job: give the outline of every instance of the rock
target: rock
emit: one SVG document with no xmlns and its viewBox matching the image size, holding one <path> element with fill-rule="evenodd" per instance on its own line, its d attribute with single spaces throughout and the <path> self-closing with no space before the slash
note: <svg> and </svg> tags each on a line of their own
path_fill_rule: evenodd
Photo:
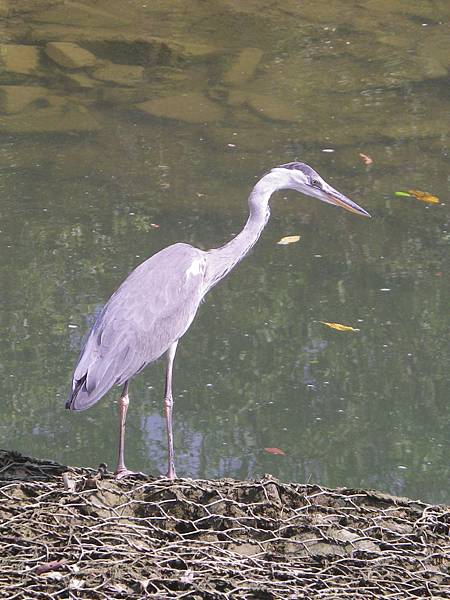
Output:
<svg viewBox="0 0 450 600">
<path fill-rule="evenodd" d="M 167 84 L 179 85 L 179 83 L 184 81 L 189 80 L 190 73 L 188 69 L 178 69 L 171 67 L 155 67 L 152 71 L 153 82 L 156 80 L 163 81 Z"/>
<path fill-rule="evenodd" d="M 95 55 L 81 47 L 77 44 L 69 42 L 49 42 L 46 46 L 45 51 L 48 57 L 61 66 L 73 69 L 77 69 L 94 66 L 97 61 Z"/>
<path fill-rule="evenodd" d="M 246 103 L 247 97 L 247 93 L 240 90 L 234 89 L 230 89 L 223 86 L 216 86 L 208 89 L 208 97 L 213 100 L 220 102 L 225 103 L 233 107 L 241 106 Z"/>
<path fill-rule="evenodd" d="M 369 552 L 380 552 L 380 547 L 373 541 L 367 538 L 363 532 L 357 533 L 344 527 L 332 527 L 325 533 L 334 540 L 337 540 L 346 544 L 346 550 L 350 552 L 353 550 L 357 550 Z"/>
<path fill-rule="evenodd" d="M 98 82 L 94 80 L 85 73 L 69 73 L 71 72 L 63 74 L 65 78 L 68 82 L 70 86 L 71 83 L 73 87 L 80 89 L 91 89 L 98 86 Z"/>
<path fill-rule="evenodd" d="M 262 554 L 264 552 L 259 544 L 253 543 L 248 543 L 245 542 L 241 543 L 233 543 L 227 546 L 227 551 L 235 553 L 241 556 L 253 556 L 258 554 Z"/>
<path fill-rule="evenodd" d="M 88 27 L 66 27 L 62 25 L 54 24 L 38 24 L 32 23 L 27 35 L 27 41 L 42 44 L 51 41 L 84 42 L 107 42 L 128 38 L 122 32 L 114 29 L 108 29 L 100 27 L 95 29 Z"/>
<path fill-rule="evenodd" d="M 77 26 L 93 28 L 99 27 L 104 28 L 121 28 L 131 23 L 130 18 L 125 16 L 125 12 L 119 16 L 114 14 L 111 10 L 106 11 L 80 2 L 71 1 L 67 1 L 62 4 L 33 15 L 33 20 L 40 22 L 59 24 L 66 26 Z"/>
<path fill-rule="evenodd" d="M 40 49 L 35 46 L 12 44 L 0 44 L 0 64 L 5 71 L 25 75 L 36 75 L 39 69 L 39 63 Z"/>
<path fill-rule="evenodd" d="M 40 98 L 45 98 L 48 94 L 48 90 L 45 88 L 37 86 L 20 86 L 22 85 L 12 86 L 6 85 L 4 86 L 0 86 L 0 112 L 11 114 L 20 112 L 28 105 Z"/>
<path fill-rule="evenodd" d="M 246 101 L 247 105 L 260 116 L 270 120 L 294 122 L 298 120 L 298 115 L 291 105 L 274 97 L 257 94 L 247 94 Z"/>
<path fill-rule="evenodd" d="M 142 66 L 134 65 L 125 65 L 110 63 L 95 70 L 92 75 L 96 79 L 103 81 L 125 86 L 134 86 L 143 80 L 144 69 Z"/>
<path fill-rule="evenodd" d="M 34 43 L 44 44 L 51 41 L 80 43 L 89 48 L 99 58 L 109 60 L 111 56 L 126 57 L 126 63 L 147 66 L 157 66 L 178 65 L 181 59 L 192 59 L 195 51 L 186 45 L 186 52 L 183 45 L 172 40 L 149 36 L 124 30 L 106 29 L 101 27 L 94 29 L 87 27 L 83 28 L 75 27 L 65 27 L 58 25 L 33 25 L 27 34 L 26 39 Z"/>
<path fill-rule="evenodd" d="M 241 50 L 233 63 L 223 77 L 223 82 L 232 86 L 239 86 L 251 79 L 260 63 L 263 53 L 262 49 L 256 48 L 246 48 Z"/>
<path fill-rule="evenodd" d="M 247 94 L 244 92 L 239 91 L 241 90 L 232 90 L 229 94 L 227 100 L 228 105 L 233 107 L 240 106 L 246 103 L 247 99 Z"/>
<path fill-rule="evenodd" d="M 83 132 L 94 131 L 98 130 L 100 126 L 96 119 L 92 116 L 86 108 L 80 105 L 69 101 L 65 98 L 60 96 L 48 96 L 43 106 L 30 106 L 25 110 L 19 114 L 8 115 L 4 116 L 0 115 L 0 132 L 7 133 L 16 133 L 37 134 L 60 133 Z"/>
<path fill-rule="evenodd" d="M 222 49 L 204 44 L 200 44 L 187 42 L 182 42 L 182 54 L 184 58 L 192 60 L 210 58 L 222 53 Z"/>
<path fill-rule="evenodd" d="M 148 98 L 152 96 L 152 91 L 146 90 L 141 88 L 121 87 L 105 87 L 100 92 L 100 97 L 102 101 L 110 104 L 121 105 L 130 105 L 147 100 Z"/>
<path fill-rule="evenodd" d="M 164 97 L 148 101 L 137 105 L 136 108 L 141 111 L 153 116 L 179 120 L 190 123 L 201 123 L 218 121 L 222 119 L 224 113 L 223 109 L 200 93 L 193 92 L 169 97 Z"/>
</svg>

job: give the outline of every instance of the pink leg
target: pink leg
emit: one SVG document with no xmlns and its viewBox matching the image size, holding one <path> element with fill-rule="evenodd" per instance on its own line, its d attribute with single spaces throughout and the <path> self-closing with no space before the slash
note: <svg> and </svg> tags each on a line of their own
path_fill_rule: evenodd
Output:
<svg viewBox="0 0 450 600">
<path fill-rule="evenodd" d="M 172 418 L 173 407 L 172 386 L 172 373 L 174 360 L 178 341 L 177 341 L 172 344 L 168 351 L 167 358 L 167 365 L 165 387 L 165 394 L 164 401 L 166 422 L 168 441 L 168 466 L 167 477 L 172 480 L 176 478 L 174 462 L 173 435 Z"/>
<path fill-rule="evenodd" d="M 124 386 L 119 402 L 119 438 L 118 459 L 115 474 L 116 478 L 120 479 L 129 475 L 134 474 L 134 472 L 128 470 L 125 465 L 124 460 L 124 452 L 125 430 L 126 417 L 129 403 L 128 392 L 128 380 Z"/>
</svg>

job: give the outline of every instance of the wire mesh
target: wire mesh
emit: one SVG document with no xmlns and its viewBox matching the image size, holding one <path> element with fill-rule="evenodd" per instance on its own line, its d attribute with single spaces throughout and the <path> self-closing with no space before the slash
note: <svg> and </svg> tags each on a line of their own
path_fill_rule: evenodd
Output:
<svg viewBox="0 0 450 600">
<path fill-rule="evenodd" d="M 112 598 L 205 599 L 270 599 L 330 598 L 375 599 L 448 598 L 450 586 L 449 508 L 365 490 L 327 489 L 319 486 L 282 483 L 269 475 L 258 481 L 167 480 L 143 476 L 118 482 L 102 468 L 98 470 L 72 468 L 0 450 L 0 598 L 65 598 L 108 599 Z"/>
</svg>

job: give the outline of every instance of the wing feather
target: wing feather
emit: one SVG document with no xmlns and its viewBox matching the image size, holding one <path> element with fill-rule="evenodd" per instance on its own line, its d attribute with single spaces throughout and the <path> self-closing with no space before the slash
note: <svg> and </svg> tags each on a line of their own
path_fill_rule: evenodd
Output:
<svg viewBox="0 0 450 600">
<path fill-rule="evenodd" d="M 71 391 L 66 404 L 67 408 L 75 410 L 84 410 L 99 400 L 112 386 L 122 384 L 151 362 L 159 357 L 186 332 L 194 317 L 205 291 L 204 278 L 206 267 L 206 253 L 186 244 L 176 244 L 159 252 L 137 267 L 125 280 L 108 301 L 92 327 L 74 372 Z"/>
</svg>

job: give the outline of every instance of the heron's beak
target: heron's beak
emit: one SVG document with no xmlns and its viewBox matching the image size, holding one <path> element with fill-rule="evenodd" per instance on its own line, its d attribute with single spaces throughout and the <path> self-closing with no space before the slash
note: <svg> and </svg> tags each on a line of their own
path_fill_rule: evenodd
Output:
<svg viewBox="0 0 450 600">
<path fill-rule="evenodd" d="M 372 217 L 369 213 L 357 204 L 336 190 L 332 189 L 332 191 L 322 190 L 324 196 L 323 200 L 327 202 L 341 207 L 353 213 L 361 215 L 367 217 Z"/>
</svg>

